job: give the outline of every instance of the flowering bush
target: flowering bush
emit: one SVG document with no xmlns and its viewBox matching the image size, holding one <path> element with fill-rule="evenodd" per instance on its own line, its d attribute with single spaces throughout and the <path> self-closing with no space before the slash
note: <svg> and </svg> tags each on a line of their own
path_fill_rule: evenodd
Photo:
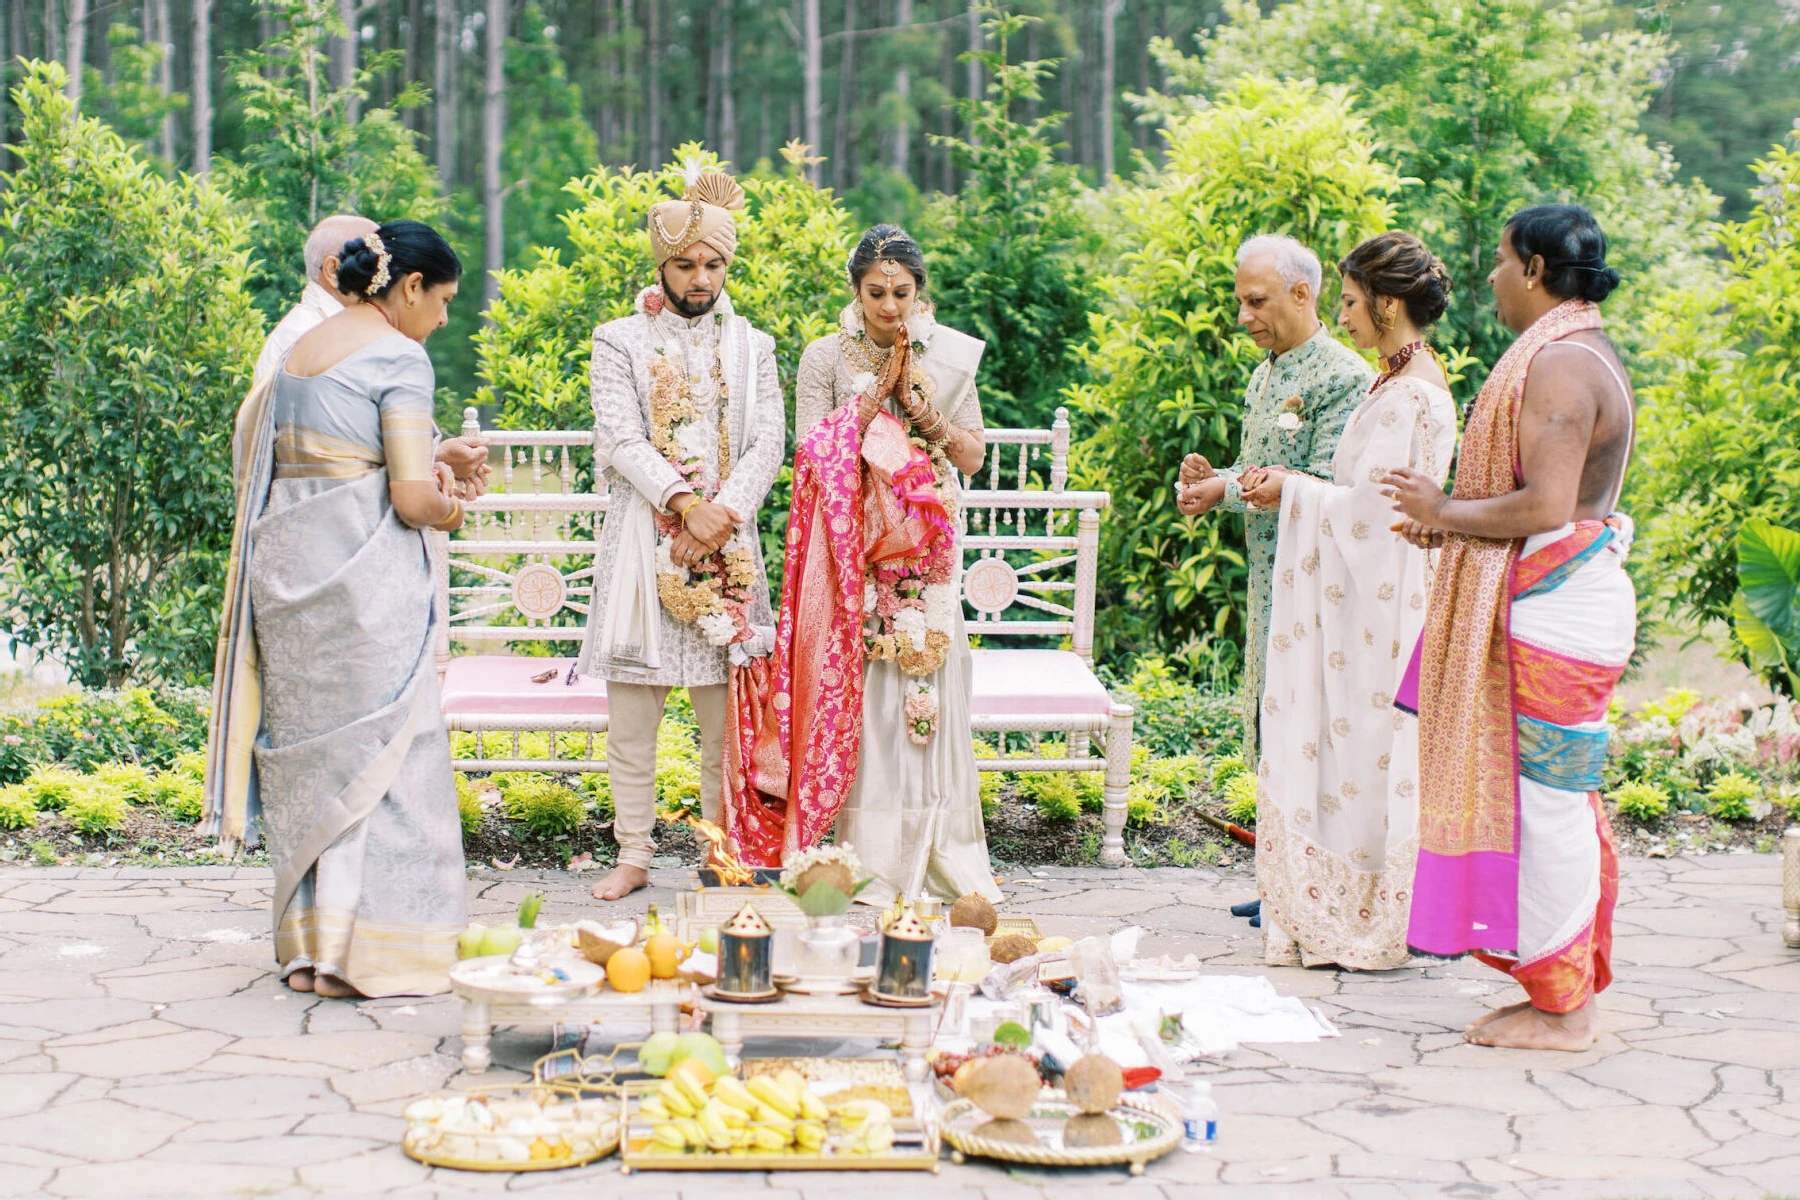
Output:
<svg viewBox="0 0 1800 1200">
<path fill-rule="evenodd" d="M 1628 713 L 1617 703 L 1609 714 L 1612 734 L 1606 777 L 1606 793 L 1617 802 L 1629 784 L 1640 784 L 1661 792 L 1669 808 L 1694 813 L 1705 811 L 1729 819 L 1748 819 L 1757 815 L 1753 805 L 1762 798 L 1765 783 L 1779 794 L 1780 787 L 1800 782 L 1800 730 L 1793 701 L 1786 698 L 1747 711 L 1723 702 L 1705 700 L 1689 689 L 1674 689 Z M 1647 793 L 1638 789 L 1629 793 L 1640 807 L 1649 803 Z M 1651 819 L 1625 810 L 1621 801 L 1621 811 L 1638 820 Z M 1722 802 L 1712 798 L 1722 785 Z M 1737 817 L 1717 810 L 1722 805 Z"/>
<path fill-rule="evenodd" d="M 183 754 L 204 749 L 210 701 L 209 693 L 193 689 L 152 690 L 138 687 L 119 691 L 95 690 L 54 697 L 26 710 L 0 714 L 0 784 L 20 782 L 41 765 L 59 763 L 84 771 L 109 763 L 136 763 L 150 767 L 169 767 Z"/>
</svg>

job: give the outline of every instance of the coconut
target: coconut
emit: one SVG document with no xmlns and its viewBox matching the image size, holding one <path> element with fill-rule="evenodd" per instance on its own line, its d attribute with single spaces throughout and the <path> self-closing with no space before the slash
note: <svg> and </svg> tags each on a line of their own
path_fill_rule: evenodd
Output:
<svg viewBox="0 0 1800 1200">
<path fill-rule="evenodd" d="M 813 887 L 822 883 L 829 884 L 846 897 L 854 895 L 856 883 L 847 864 L 841 861 L 828 860 L 815 863 L 806 869 L 796 878 L 794 886 L 795 895 L 806 896 Z"/>
<path fill-rule="evenodd" d="M 1064 1089 L 1070 1101 L 1085 1114 L 1098 1114 L 1106 1112 L 1117 1102 L 1124 1089 L 1124 1081 L 1121 1069 L 1115 1062 L 1103 1055 L 1089 1054 L 1079 1059 L 1068 1068 L 1064 1080 Z"/>
<path fill-rule="evenodd" d="M 1123 1145 L 1123 1134 L 1113 1116 L 1102 1114 L 1081 1114 L 1068 1119 L 1062 1130 L 1062 1143 L 1065 1148 L 1073 1149 L 1110 1147 Z"/>
<path fill-rule="evenodd" d="M 1036 953 L 1036 948 L 1032 940 L 1022 934 L 1010 933 L 992 939 L 989 948 L 989 954 L 992 961 L 999 964 L 1008 964 Z"/>
<path fill-rule="evenodd" d="M 972 1135 L 998 1142 L 1012 1144 L 1039 1145 L 1037 1136 L 1031 1127 L 1023 1121 L 1014 1119 L 995 1119 L 983 1123 L 975 1127 L 970 1131 Z"/>
<path fill-rule="evenodd" d="M 992 903 L 980 894 L 970 893 L 959 898 L 952 906 L 949 916 L 951 927 L 972 927 L 981 929 L 985 936 L 992 936 L 997 928 L 998 916 Z"/>
<path fill-rule="evenodd" d="M 638 924 L 632 920 L 627 920 L 608 926 L 592 921 L 585 920 L 576 923 L 575 929 L 578 948 L 589 961 L 604 967 L 615 951 L 635 945 L 638 933 Z"/>
<path fill-rule="evenodd" d="M 1030 1060 L 1018 1054 L 1003 1054 L 980 1060 L 959 1088 L 959 1093 L 991 1116 L 1005 1120 L 1022 1118 L 1030 1113 L 1039 1096 L 1041 1082 L 1037 1069 Z"/>
</svg>

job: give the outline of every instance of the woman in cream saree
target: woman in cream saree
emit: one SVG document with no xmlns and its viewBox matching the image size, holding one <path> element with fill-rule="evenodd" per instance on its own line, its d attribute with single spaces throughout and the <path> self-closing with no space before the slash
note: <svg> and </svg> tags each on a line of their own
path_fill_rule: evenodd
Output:
<svg viewBox="0 0 1800 1200">
<path fill-rule="evenodd" d="M 423 530 L 460 525 L 462 509 L 433 465 L 433 371 L 420 342 L 439 325 L 461 268 L 446 243 L 429 227 L 403 220 L 346 246 L 338 279 L 364 299 L 304 336 L 269 383 L 251 396 L 241 428 L 238 516 L 219 665 L 224 680 L 209 748 L 208 797 L 212 828 L 231 841 L 254 838 L 259 818 L 276 878 L 272 907 L 277 959 L 289 986 L 330 996 L 442 993 L 465 915 L 463 851 L 436 676 L 432 572 Z"/>
</svg>

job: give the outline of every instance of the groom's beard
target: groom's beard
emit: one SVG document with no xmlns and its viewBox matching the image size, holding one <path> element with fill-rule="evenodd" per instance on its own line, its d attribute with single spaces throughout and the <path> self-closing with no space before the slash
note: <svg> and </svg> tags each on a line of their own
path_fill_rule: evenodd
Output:
<svg viewBox="0 0 1800 1200">
<path fill-rule="evenodd" d="M 686 296 L 673 293 L 664 278 L 662 282 L 665 298 L 670 306 L 683 316 L 689 318 L 700 317 L 711 311 L 716 304 L 719 296 L 718 292 L 709 293 L 707 299 L 698 305 L 690 301 Z"/>
</svg>

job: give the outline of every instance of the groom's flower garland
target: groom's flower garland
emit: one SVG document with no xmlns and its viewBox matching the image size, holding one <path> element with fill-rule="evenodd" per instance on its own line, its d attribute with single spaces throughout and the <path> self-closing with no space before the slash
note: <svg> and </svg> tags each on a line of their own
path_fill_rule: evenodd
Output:
<svg viewBox="0 0 1800 1200">
<path fill-rule="evenodd" d="M 945 484 L 950 468 L 942 448 L 913 435 L 910 443 L 930 456 L 932 471 L 915 478 L 895 478 L 896 492 L 909 515 L 923 515 L 909 499 L 908 492 L 933 491 L 950 521 L 926 518 L 933 531 L 919 557 L 869 567 L 865 576 L 864 607 L 865 650 L 871 661 L 893 661 L 907 679 L 903 711 L 910 741 L 925 746 L 937 730 L 939 715 L 937 688 L 931 678 L 946 663 L 953 641 L 957 598 L 955 582 L 955 536 L 950 524 L 956 517 L 956 493 Z M 856 403 L 877 383 L 877 353 L 869 346 L 864 329 L 845 326 L 840 337 L 853 366 L 864 368 L 851 381 Z M 931 381 L 914 365 L 908 385 L 929 404 Z M 914 353 L 924 351 L 924 341 L 913 341 Z"/>
<path fill-rule="evenodd" d="M 664 608 L 678 620 L 697 625 L 710 645 L 722 647 L 752 638 L 747 610 L 759 572 L 746 534 L 740 527 L 721 550 L 690 566 L 674 562 L 672 548 L 685 527 L 678 516 L 657 512 L 657 591 Z M 650 443 L 687 482 L 694 495 L 709 502 L 715 496 L 703 483 L 705 423 L 697 419 L 685 363 L 677 365 L 660 343 L 650 364 Z M 719 484 L 729 479 L 731 460 L 727 412 L 728 390 L 721 359 L 722 338 L 715 341 L 711 375 L 717 386 L 721 417 L 718 426 Z M 662 312 L 666 300 L 661 288 L 653 285 L 637 295 L 636 310 L 653 319 Z"/>
</svg>

